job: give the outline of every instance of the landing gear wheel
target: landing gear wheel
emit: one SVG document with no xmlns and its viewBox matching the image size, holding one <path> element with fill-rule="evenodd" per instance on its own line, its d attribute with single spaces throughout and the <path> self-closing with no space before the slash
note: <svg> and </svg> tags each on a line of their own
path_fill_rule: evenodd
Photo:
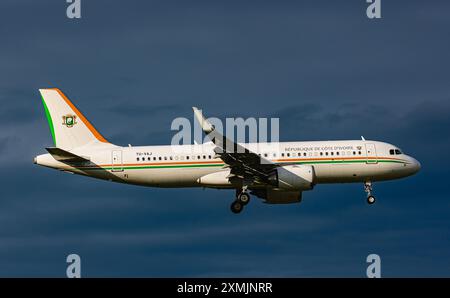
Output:
<svg viewBox="0 0 450 298">
<path fill-rule="evenodd" d="M 244 205 L 238 200 L 234 201 L 231 205 L 231 211 L 236 214 L 240 213 L 243 209 Z"/>
<path fill-rule="evenodd" d="M 238 199 L 243 206 L 247 205 L 249 203 L 250 199 L 250 195 L 248 193 L 244 192 L 242 193 L 238 196 Z"/>
<path fill-rule="evenodd" d="M 366 181 L 364 184 L 364 189 L 367 194 L 367 201 L 369 205 L 371 205 L 375 203 L 375 198 L 372 194 L 372 190 L 373 190 L 371 181 Z"/>
</svg>

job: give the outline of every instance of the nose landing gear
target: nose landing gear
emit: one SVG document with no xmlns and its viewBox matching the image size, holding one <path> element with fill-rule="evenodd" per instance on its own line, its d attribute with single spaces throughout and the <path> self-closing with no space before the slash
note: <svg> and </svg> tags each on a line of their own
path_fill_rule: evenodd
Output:
<svg viewBox="0 0 450 298">
<path fill-rule="evenodd" d="M 374 204 L 376 200 L 372 193 L 373 188 L 372 187 L 372 183 L 369 181 L 368 181 L 364 183 L 364 190 L 367 194 L 367 203 L 370 205 Z"/>
</svg>

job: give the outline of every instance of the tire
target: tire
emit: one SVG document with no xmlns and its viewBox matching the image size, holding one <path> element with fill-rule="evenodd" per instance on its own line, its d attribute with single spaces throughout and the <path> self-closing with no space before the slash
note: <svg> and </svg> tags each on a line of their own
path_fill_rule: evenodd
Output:
<svg viewBox="0 0 450 298">
<path fill-rule="evenodd" d="M 243 206 L 247 205 L 248 204 L 250 200 L 250 196 L 249 194 L 244 192 L 239 195 L 238 199 Z"/>
<path fill-rule="evenodd" d="M 374 204 L 376 200 L 374 196 L 369 196 L 367 199 L 368 204 L 370 205 Z"/>
<path fill-rule="evenodd" d="M 234 201 L 231 205 L 231 211 L 236 214 L 240 213 L 243 209 L 244 205 L 238 200 Z"/>
</svg>

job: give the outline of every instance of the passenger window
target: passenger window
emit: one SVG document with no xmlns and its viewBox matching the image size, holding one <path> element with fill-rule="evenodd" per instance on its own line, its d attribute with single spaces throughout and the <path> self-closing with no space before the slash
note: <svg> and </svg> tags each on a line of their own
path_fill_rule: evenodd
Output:
<svg viewBox="0 0 450 298">
<path fill-rule="evenodd" d="M 395 149 L 395 154 L 399 155 L 402 154 L 400 150 L 399 149 Z"/>
<path fill-rule="evenodd" d="M 212 158 L 211 155 L 208 155 L 208 158 L 211 159 Z"/>
<path fill-rule="evenodd" d="M 361 155 L 361 151 L 358 151 L 358 154 Z"/>
<path fill-rule="evenodd" d="M 150 159 L 152 158 L 148 157 L 148 161 L 152 160 Z"/>
<path fill-rule="evenodd" d="M 173 160 L 173 157 L 171 155 L 169 159 L 172 160 Z"/>
<path fill-rule="evenodd" d="M 353 151 L 353 155 L 356 155 L 356 153 L 357 152 Z"/>
<path fill-rule="evenodd" d="M 287 153 L 287 157 L 290 157 L 290 153 Z"/>
<path fill-rule="evenodd" d="M 325 155 L 328 156 L 328 152 L 325 152 Z"/>
<path fill-rule="evenodd" d="M 332 157 L 334 154 L 334 152 L 331 152 Z"/>
<path fill-rule="evenodd" d="M 281 153 L 281 156 L 284 157 L 284 153 Z"/>
<path fill-rule="evenodd" d="M 165 155 L 164 160 L 167 160 L 167 156 L 166 157 Z"/>
<path fill-rule="evenodd" d="M 156 161 L 156 157 L 153 157 L 153 160 Z"/>
<path fill-rule="evenodd" d="M 336 152 L 336 155 L 339 155 L 339 152 Z"/>
<path fill-rule="evenodd" d="M 203 159 L 206 159 L 206 155 L 203 155 Z"/>
<path fill-rule="evenodd" d="M 320 152 L 320 156 L 323 156 L 323 152 Z"/>
<path fill-rule="evenodd" d="M 140 158 L 138 156 L 137 161 L 140 161 Z"/>
<path fill-rule="evenodd" d="M 161 161 L 162 159 L 162 157 L 157 158 Z"/>
<path fill-rule="evenodd" d="M 188 156 L 186 156 L 186 160 L 189 160 L 190 157 Z"/>
</svg>

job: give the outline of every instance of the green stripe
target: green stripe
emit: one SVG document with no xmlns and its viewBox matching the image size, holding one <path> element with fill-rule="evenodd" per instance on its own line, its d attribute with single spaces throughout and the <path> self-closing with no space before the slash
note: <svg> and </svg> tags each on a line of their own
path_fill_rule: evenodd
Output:
<svg viewBox="0 0 450 298">
<path fill-rule="evenodd" d="M 345 160 L 325 161 L 315 161 L 307 162 L 309 161 L 301 162 L 294 162 L 297 164 L 320 164 L 339 163 L 365 163 L 368 161 L 365 159 L 363 160 Z M 386 163 L 404 163 L 403 161 L 393 160 L 376 160 L 379 163 L 379 162 Z M 370 160 L 369 164 L 375 164 L 374 160 Z"/>
<path fill-rule="evenodd" d="M 47 118 L 51 133 L 55 147 L 57 146 L 56 143 L 56 141 L 54 129 L 53 122 L 50 114 L 44 99 L 41 94 L 42 101 L 45 111 L 46 116 Z"/>
<path fill-rule="evenodd" d="M 193 165 L 169 165 L 135 166 L 127 166 L 121 167 L 125 170 L 138 169 L 146 169 L 169 168 L 192 168 L 215 167 L 221 167 L 225 164 L 195 164 Z M 331 164 L 336 163 L 334 164 L 351 163 L 366 163 L 366 159 L 362 160 L 347 160 L 325 161 L 317 161 L 293 162 L 296 164 Z M 98 168 L 80 168 L 86 170 L 112 170 L 114 167 L 100 167 Z M 377 160 L 377 162 L 388 163 L 404 163 L 403 161 L 395 160 Z M 120 169 L 120 166 L 115 166 L 114 169 Z"/>
<path fill-rule="evenodd" d="M 160 165 L 152 166 L 128 166 L 120 167 L 119 165 L 114 167 L 106 167 L 86 168 L 80 167 L 80 169 L 87 170 L 100 170 L 125 169 L 144 169 L 165 168 L 181 168 L 212 167 L 221 167 L 225 164 L 199 164 L 195 165 L 164 165 L 158 166 Z"/>
</svg>

